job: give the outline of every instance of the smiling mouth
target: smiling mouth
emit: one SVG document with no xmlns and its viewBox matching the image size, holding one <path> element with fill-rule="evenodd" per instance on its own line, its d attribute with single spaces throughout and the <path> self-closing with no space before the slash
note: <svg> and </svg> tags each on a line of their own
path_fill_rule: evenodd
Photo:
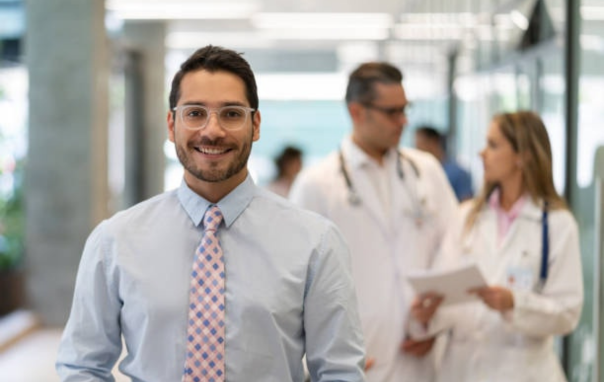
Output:
<svg viewBox="0 0 604 382">
<path fill-rule="evenodd" d="M 224 154 L 230 151 L 232 149 L 226 148 L 206 147 L 195 147 L 195 150 L 203 154 L 210 155 L 219 155 Z"/>
</svg>

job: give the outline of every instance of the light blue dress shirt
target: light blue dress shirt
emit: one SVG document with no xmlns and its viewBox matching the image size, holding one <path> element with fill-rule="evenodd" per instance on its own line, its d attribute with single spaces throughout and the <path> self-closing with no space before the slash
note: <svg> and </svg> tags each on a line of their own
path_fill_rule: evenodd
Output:
<svg viewBox="0 0 604 382">
<path fill-rule="evenodd" d="M 226 279 L 226 380 L 230 382 L 298 382 L 303 380 L 302 356 L 306 351 L 309 370 L 313 381 L 364 381 L 362 337 L 350 268 L 349 251 L 340 233 L 331 222 L 315 214 L 298 208 L 283 199 L 257 187 L 249 177 L 217 204 L 224 216 L 224 223 L 217 229 L 225 257 Z M 202 218 L 210 203 L 195 193 L 183 182 L 179 189 L 160 195 L 117 214 L 99 225 L 88 238 L 79 267 L 72 310 L 60 344 L 56 368 L 63 381 L 113 381 L 111 371 L 121 353 L 123 335 L 128 354 L 119 366 L 120 371 L 135 381 L 156 382 L 181 381 L 185 359 L 190 274 L 194 255 L 203 234 Z"/>
</svg>

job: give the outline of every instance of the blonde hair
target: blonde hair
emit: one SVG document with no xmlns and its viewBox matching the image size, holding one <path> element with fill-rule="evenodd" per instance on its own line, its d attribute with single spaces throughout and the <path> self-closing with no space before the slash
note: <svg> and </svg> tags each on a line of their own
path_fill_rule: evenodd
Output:
<svg viewBox="0 0 604 382">
<path fill-rule="evenodd" d="M 567 208 L 566 204 L 556 191 L 553 180 L 551 147 L 547 131 L 543 122 L 536 113 L 529 111 L 519 111 L 514 113 L 503 113 L 495 115 L 492 120 L 499 128 L 502 134 L 511 145 L 515 152 L 523 157 L 524 161 L 522 168 L 522 184 L 525 192 L 527 192 L 535 203 L 541 201 L 546 202 L 550 210 Z M 485 181 L 480 194 L 472 201 L 473 205 L 466 221 L 465 227 L 467 232 L 473 226 L 480 212 L 485 206 L 490 195 L 499 185 L 498 183 Z"/>
</svg>

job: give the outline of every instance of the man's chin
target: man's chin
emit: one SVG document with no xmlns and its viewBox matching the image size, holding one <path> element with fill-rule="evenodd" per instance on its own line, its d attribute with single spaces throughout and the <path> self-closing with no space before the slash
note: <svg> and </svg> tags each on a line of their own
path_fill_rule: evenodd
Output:
<svg viewBox="0 0 604 382">
<path fill-rule="evenodd" d="M 212 172 L 205 171 L 203 172 L 199 172 L 195 174 L 194 174 L 196 178 L 203 181 L 211 183 L 218 183 L 226 180 L 232 177 L 228 175 L 226 171 L 217 172 L 211 171 Z"/>
<path fill-rule="evenodd" d="M 191 174 L 199 180 L 211 183 L 219 183 L 230 179 L 238 176 L 242 172 L 245 167 L 237 169 L 233 168 L 219 169 L 199 170 L 199 169 Z"/>
</svg>

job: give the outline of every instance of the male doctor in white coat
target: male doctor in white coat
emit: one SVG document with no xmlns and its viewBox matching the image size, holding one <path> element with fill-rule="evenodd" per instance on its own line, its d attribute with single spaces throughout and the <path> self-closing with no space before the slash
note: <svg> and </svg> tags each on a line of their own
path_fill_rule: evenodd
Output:
<svg viewBox="0 0 604 382">
<path fill-rule="evenodd" d="M 431 352 L 433 338 L 422 342 L 409 340 L 407 328 L 409 309 L 415 295 L 406 279 L 408 272 L 430 268 L 448 223 L 452 221 L 457 207 L 455 196 L 440 165 L 431 155 L 412 149 L 398 149 L 400 138 L 407 121 L 406 112 L 409 103 L 402 85 L 402 74 L 397 68 L 387 63 L 364 63 L 350 75 L 346 95 L 347 106 L 353 125 L 352 134 L 344 139 L 340 148 L 321 163 L 302 172 L 294 183 L 289 198 L 301 206 L 319 213 L 336 223 L 348 241 L 352 252 L 352 263 L 368 360 L 367 379 L 371 382 L 428 382 L 433 379 L 434 365 Z"/>
</svg>

